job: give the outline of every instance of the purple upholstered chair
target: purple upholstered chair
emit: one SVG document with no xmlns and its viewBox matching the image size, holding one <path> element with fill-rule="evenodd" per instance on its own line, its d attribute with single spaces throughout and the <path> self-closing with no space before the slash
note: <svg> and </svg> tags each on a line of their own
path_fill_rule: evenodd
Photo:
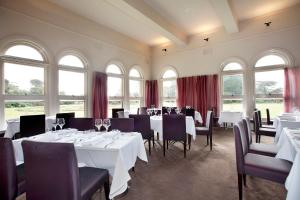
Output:
<svg viewBox="0 0 300 200">
<path fill-rule="evenodd" d="M 278 148 L 276 144 L 272 144 L 254 143 L 252 141 L 252 132 L 250 126 L 250 119 L 247 117 L 243 119 L 243 124 L 245 131 L 246 135 L 248 135 L 247 140 L 248 150 L 249 148 L 249 153 L 250 153 L 258 154 L 268 156 L 275 157 L 278 152 Z"/>
<path fill-rule="evenodd" d="M 25 168 L 25 177 L 26 199 L 29 200 L 69 200 L 67 199 L 78 200 L 80 199 L 85 200 L 90 199 L 95 192 L 104 185 L 104 188 L 106 199 L 109 199 L 109 175 L 107 170 L 103 169 L 87 167 L 77 168 L 78 163 L 76 155 L 74 145 L 70 143 L 47 143 L 41 142 L 23 141 L 22 144 L 24 156 Z"/>
<path fill-rule="evenodd" d="M 94 123 L 94 119 L 92 118 L 70 118 L 69 123 L 69 127 L 71 128 L 75 128 L 79 130 L 80 131 L 90 130 L 95 128 Z"/>
<path fill-rule="evenodd" d="M 261 127 L 261 123 L 259 117 L 259 111 L 254 111 L 254 118 L 253 116 L 254 121 L 254 125 L 256 136 L 256 143 L 260 143 L 261 139 L 261 135 L 273 137 L 275 137 L 276 133 L 276 129 L 270 128 Z"/>
<path fill-rule="evenodd" d="M 182 142 L 184 146 L 184 157 L 186 157 L 186 147 L 187 141 L 186 126 L 186 122 L 185 115 L 163 115 L 163 153 L 165 157 L 166 142 L 168 143 L 169 141 Z"/>
<path fill-rule="evenodd" d="M 151 130 L 150 121 L 150 116 L 146 114 L 147 115 L 140 115 L 142 114 L 136 115 L 131 115 L 133 114 L 129 115 L 129 118 L 133 118 L 134 120 L 134 131 L 136 132 L 140 132 L 142 135 L 143 139 L 145 139 L 148 141 L 149 149 L 149 155 L 151 155 L 151 139 L 153 142 L 153 147 L 154 145 L 154 132 L 155 131 Z"/>
<path fill-rule="evenodd" d="M 235 137 L 236 161 L 238 177 L 239 199 L 242 200 L 242 193 L 243 185 L 242 183 L 244 179 L 244 185 L 246 185 L 246 175 L 254 176 L 265 179 L 275 182 L 283 184 L 285 181 L 288 175 L 292 165 L 290 162 L 283 160 L 267 156 L 250 153 L 248 147 L 247 143 L 247 139 L 248 135 L 245 133 L 242 120 L 236 124 L 235 124 L 233 129 Z"/>
<path fill-rule="evenodd" d="M 20 116 L 20 136 L 23 137 L 28 137 L 40 134 L 45 133 L 45 115 L 28 115 L 24 116 Z"/>
<path fill-rule="evenodd" d="M 137 114 L 142 115 L 147 115 L 147 107 L 142 107 L 138 108 Z"/>
<path fill-rule="evenodd" d="M 57 113 L 56 115 L 56 119 L 59 118 L 63 118 L 65 121 L 65 126 L 64 124 L 63 129 L 70 128 L 69 126 L 69 122 L 70 118 L 74 118 L 75 116 L 75 112 L 71 112 L 69 113 Z"/>
<path fill-rule="evenodd" d="M 25 192 L 24 165 L 22 164 L 23 165 L 16 166 L 15 156 L 13 147 L 12 140 L 8 138 L 0 138 L 0 199 L 3 200 L 14 200 L 17 196 Z"/>
<path fill-rule="evenodd" d="M 116 129 L 122 132 L 133 132 L 134 130 L 134 119 L 130 118 L 113 118 L 112 117 L 111 122 L 110 130 L 112 130 Z"/>
<path fill-rule="evenodd" d="M 206 122 L 206 126 L 204 127 L 196 127 L 196 134 L 199 135 L 206 135 L 207 137 L 207 145 L 211 144 L 210 145 L 210 150 L 212 150 L 212 132 L 213 118 L 212 111 L 208 110 L 210 111 L 207 111 Z"/>
</svg>

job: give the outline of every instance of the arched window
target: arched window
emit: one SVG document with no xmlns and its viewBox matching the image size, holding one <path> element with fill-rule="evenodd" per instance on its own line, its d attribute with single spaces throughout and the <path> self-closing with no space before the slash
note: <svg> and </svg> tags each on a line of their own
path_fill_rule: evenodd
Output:
<svg viewBox="0 0 300 200">
<path fill-rule="evenodd" d="M 121 64 L 117 64 L 113 63 L 107 66 L 106 70 L 107 76 L 108 74 L 107 82 L 108 88 L 107 86 L 108 98 L 108 116 L 111 117 L 112 115 L 112 108 L 123 108 L 124 94 L 123 84 L 124 82 L 124 74 L 122 69 Z"/>
<path fill-rule="evenodd" d="M 162 105 L 168 107 L 174 107 L 178 104 L 176 102 L 177 92 L 177 83 L 176 78 L 177 80 L 177 74 L 175 70 L 171 69 L 168 69 L 163 73 L 162 78 Z"/>
<path fill-rule="evenodd" d="M 264 118 L 266 118 L 266 109 L 269 108 L 270 110 L 271 117 L 274 117 L 280 114 L 283 110 L 283 99 L 284 77 L 284 67 L 288 65 L 287 60 L 284 56 L 277 53 L 275 54 L 271 52 L 259 58 L 255 64 L 255 98 L 256 96 L 255 107 L 259 110 L 261 110 L 262 116 Z"/>
<path fill-rule="evenodd" d="M 243 112 L 244 87 L 243 74 L 243 66 L 244 64 L 240 61 L 236 61 L 231 59 L 229 62 L 225 62 L 222 66 L 223 67 L 222 72 L 222 110 L 225 111 L 232 111 Z"/>
<path fill-rule="evenodd" d="M 130 100 L 129 98 L 130 113 L 137 113 L 137 109 L 141 106 L 143 99 L 143 83 L 142 76 L 139 70 L 135 68 L 132 68 L 129 72 L 129 94 Z"/>
<path fill-rule="evenodd" d="M 47 61 L 46 57 L 37 45 L 26 42 L 27 43 L 20 42 L 19 44 L 15 43 L 5 50 L 3 55 L 1 57 L 3 64 L 3 74 L 4 91 L 2 92 L 4 100 L 4 118 L 6 119 L 18 118 L 22 115 L 41 114 L 45 114 L 45 82 Z"/>
<path fill-rule="evenodd" d="M 59 69 L 58 72 L 59 104 L 59 108 L 60 112 L 75 112 L 75 117 L 84 117 L 86 114 L 86 73 L 85 68 L 86 70 L 86 65 L 82 58 L 78 56 L 70 54 L 67 54 L 60 58 L 58 62 Z"/>
</svg>

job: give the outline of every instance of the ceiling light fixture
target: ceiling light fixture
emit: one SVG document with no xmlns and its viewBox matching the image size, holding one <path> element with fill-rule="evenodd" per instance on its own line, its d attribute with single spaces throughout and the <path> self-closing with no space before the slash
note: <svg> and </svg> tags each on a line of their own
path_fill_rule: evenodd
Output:
<svg viewBox="0 0 300 200">
<path fill-rule="evenodd" d="M 165 48 L 161 50 L 164 52 L 167 52 L 167 49 Z"/>
<path fill-rule="evenodd" d="M 207 38 L 204 38 L 204 39 L 207 43 L 209 40 L 208 36 Z"/>
<path fill-rule="evenodd" d="M 270 21 L 268 22 L 266 22 L 264 23 L 266 27 L 269 27 L 270 26 L 272 22 Z"/>
</svg>

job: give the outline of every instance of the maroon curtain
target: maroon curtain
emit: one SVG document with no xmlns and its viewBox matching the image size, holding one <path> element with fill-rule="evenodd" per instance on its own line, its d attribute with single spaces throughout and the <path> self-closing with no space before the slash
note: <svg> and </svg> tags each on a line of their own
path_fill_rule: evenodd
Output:
<svg viewBox="0 0 300 200">
<path fill-rule="evenodd" d="M 107 75 L 104 73 L 99 72 L 95 72 L 94 76 L 93 89 L 93 95 L 92 93 L 93 99 L 93 117 L 96 118 L 103 118 L 101 119 L 107 118 L 108 101 L 107 92 Z"/>
<path fill-rule="evenodd" d="M 285 68 L 284 71 L 285 78 L 284 93 L 284 108 L 285 112 L 290 112 L 294 109 L 292 108 L 300 108 L 300 67 L 294 67 L 290 68 Z"/>
<path fill-rule="evenodd" d="M 146 80 L 145 89 L 145 103 L 146 107 L 150 108 L 152 106 L 150 105 L 155 105 L 155 107 L 158 107 L 159 102 L 158 101 L 158 85 L 157 80 Z"/>
</svg>

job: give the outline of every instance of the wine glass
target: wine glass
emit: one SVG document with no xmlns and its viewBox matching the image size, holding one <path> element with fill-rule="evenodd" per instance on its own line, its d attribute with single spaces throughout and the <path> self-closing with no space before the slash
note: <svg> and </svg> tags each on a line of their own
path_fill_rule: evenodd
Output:
<svg viewBox="0 0 300 200">
<path fill-rule="evenodd" d="M 155 117 L 157 114 L 158 110 L 156 109 L 154 109 L 154 111 Z"/>
<path fill-rule="evenodd" d="M 175 111 L 177 114 L 180 114 L 180 110 L 181 112 L 180 108 L 176 108 Z"/>
<path fill-rule="evenodd" d="M 95 127 L 96 127 L 98 131 L 100 131 L 102 124 L 102 119 L 95 119 Z"/>
<path fill-rule="evenodd" d="M 103 125 L 105 128 L 107 133 L 109 127 L 110 127 L 111 124 L 110 119 L 104 119 L 103 121 Z"/>
<path fill-rule="evenodd" d="M 57 118 L 57 123 L 59 126 L 61 130 L 62 130 L 62 129 L 65 124 L 65 122 L 64 118 Z"/>
<path fill-rule="evenodd" d="M 151 112 L 153 112 L 149 109 L 147 109 L 147 114 L 150 115 L 151 115 Z"/>
<path fill-rule="evenodd" d="M 171 107 L 168 107 L 167 110 L 167 111 L 170 116 L 171 111 Z"/>
<path fill-rule="evenodd" d="M 55 122 L 52 123 L 52 131 L 54 129 L 55 132 L 58 124 L 57 120 L 56 119 Z"/>
</svg>

